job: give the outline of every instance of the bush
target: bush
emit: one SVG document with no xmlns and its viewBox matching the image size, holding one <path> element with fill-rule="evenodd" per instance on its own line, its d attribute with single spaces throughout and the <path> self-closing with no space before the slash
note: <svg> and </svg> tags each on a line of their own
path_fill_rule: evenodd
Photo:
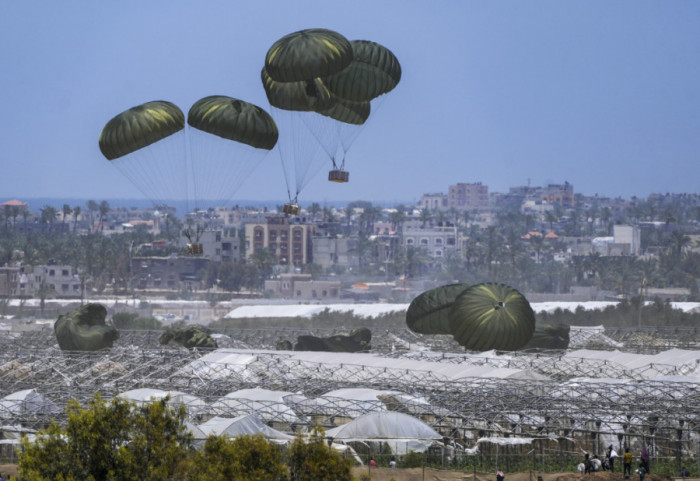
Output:
<svg viewBox="0 0 700 481">
<path fill-rule="evenodd" d="M 300 435 L 295 440 L 291 446 L 288 458 L 288 464 L 291 476 L 296 481 L 352 481 L 352 460 L 343 458 L 340 454 L 329 447 L 325 440 L 323 429 L 316 427 L 307 443 Z"/>
</svg>

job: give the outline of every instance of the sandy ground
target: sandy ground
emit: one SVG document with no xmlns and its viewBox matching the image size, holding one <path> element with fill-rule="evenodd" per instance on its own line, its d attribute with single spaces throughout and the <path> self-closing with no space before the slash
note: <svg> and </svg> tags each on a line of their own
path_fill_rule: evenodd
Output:
<svg viewBox="0 0 700 481">
<path fill-rule="evenodd" d="M 495 481 L 495 474 L 477 472 L 475 480 L 472 472 L 443 471 L 427 468 L 398 469 L 392 470 L 388 468 L 373 468 L 368 472 L 367 467 L 358 467 L 353 469 L 353 476 L 359 480 L 363 476 L 371 475 L 371 481 L 430 481 Z M 619 473 L 601 472 L 584 475 L 573 472 L 549 473 L 544 474 L 525 472 L 523 473 L 505 473 L 505 481 L 538 481 L 538 476 L 542 476 L 542 481 L 625 481 L 624 476 Z M 671 479 L 664 476 L 651 474 L 645 477 L 645 481 L 668 481 Z M 689 481 L 700 481 L 700 478 L 685 478 Z M 632 476 L 629 481 L 638 481 L 638 476 Z"/>
</svg>

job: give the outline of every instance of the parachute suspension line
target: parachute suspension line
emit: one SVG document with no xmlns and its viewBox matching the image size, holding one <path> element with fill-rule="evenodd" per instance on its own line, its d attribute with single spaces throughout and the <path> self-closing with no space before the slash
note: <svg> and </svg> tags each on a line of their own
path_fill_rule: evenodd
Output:
<svg viewBox="0 0 700 481">
<path fill-rule="evenodd" d="M 178 132 L 170 137 L 121 157 L 112 160 L 113 165 L 126 177 L 149 199 L 155 204 L 167 204 L 167 201 L 183 199 L 183 193 L 187 190 L 180 174 L 186 167 L 183 145 L 184 139 L 184 132 Z"/>
</svg>

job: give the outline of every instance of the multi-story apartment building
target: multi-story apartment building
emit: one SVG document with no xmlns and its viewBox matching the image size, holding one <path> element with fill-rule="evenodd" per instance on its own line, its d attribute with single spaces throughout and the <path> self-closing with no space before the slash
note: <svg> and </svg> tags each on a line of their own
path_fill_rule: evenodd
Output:
<svg viewBox="0 0 700 481">
<path fill-rule="evenodd" d="M 423 228 L 409 227 L 404 227 L 403 232 L 403 246 L 410 247 L 424 248 L 430 257 L 440 258 L 445 256 L 446 251 L 456 249 L 458 245 L 458 229 L 454 226 L 446 226 L 442 227 Z"/>
<path fill-rule="evenodd" d="M 140 289 L 180 289 L 184 288 L 197 289 L 201 287 L 202 273 L 206 272 L 210 259 L 200 256 L 173 256 L 164 257 L 133 257 L 132 262 L 132 269 L 133 287 Z"/>
<path fill-rule="evenodd" d="M 199 242 L 202 246 L 203 250 L 203 255 L 207 257 L 214 262 L 231 262 L 236 263 L 240 261 L 240 240 L 237 234 L 237 229 L 232 228 L 224 230 L 208 230 L 201 233 L 199 238 Z"/>
<path fill-rule="evenodd" d="M 358 243 L 358 236 L 346 237 L 316 236 L 312 238 L 312 256 L 314 263 L 320 265 L 322 268 L 327 269 L 333 266 L 342 266 L 348 268 L 354 268 L 359 266 L 359 256 L 357 247 Z"/>
<path fill-rule="evenodd" d="M 574 207 L 575 196 L 574 196 L 573 185 L 566 181 L 564 184 L 550 184 L 542 189 L 540 195 L 541 200 L 550 204 L 558 204 L 564 207 Z"/>
<path fill-rule="evenodd" d="M 18 279 L 19 279 L 19 267 L 0 267 L 0 298 L 11 298 L 16 297 L 19 285 Z"/>
<path fill-rule="evenodd" d="M 81 283 L 77 270 L 72 266 L 50 264 L 34 266 L 27 265 L 19 267 L 19 272 L 17 294 L 20 297 L 35 297 L 41 288 L 48 288 L 56 297 L 78 298 L 81 294 Z"/>
<path fill-rule="evenodd" d="M 432 212 L 439 211 L 446 211 L 449 209 L 448 204 L 448 196 L 442 193 L 426 193 L 428 194 L 423 194 L 417 204 L 417 207 L 422 210 L 426 209 Z"/>
<path fill-rule="evenodd" d="M 305 299 L 332 300 L 340 299 L 341 281 L 316 281 L 312 280 L 310 275 L 306 274 L 281 274 L 278 279 L 270 280 L 265 280 L 265 290 L 273 292 L 275 297 Z"/>
<path fill-rule="evenodd" d="M 459 183 L 454 185 L 449 185 L 448 198 L 448 209 L 453 209 L 460 211 L 485 210 L 489 208 L 489 201 L 488 186 L 478 183 Z"/>
<path fill-rule="evenodd" d="M 291 224 L 287 216 L 268 216 L 266 223 L 249 223 L 245 225 L 245 238 L 246 258 L 250 257 L 257 249 L 266 248 L 272 251 L 277 258 L 280 265 L 293 265 L 298 266 L 311 263 L 313 258 L 312 238 L 315 233 L 316 226 L 312 224 Z"/>
</svg>

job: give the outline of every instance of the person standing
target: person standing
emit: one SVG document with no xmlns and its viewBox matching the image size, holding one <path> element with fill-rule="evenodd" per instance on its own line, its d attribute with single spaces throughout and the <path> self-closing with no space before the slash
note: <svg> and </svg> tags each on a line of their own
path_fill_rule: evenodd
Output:
<svg viewBox="0 0 700 481">
<path fill-rule="evenodd" d="M 646 470 L 643 465 L 643 464 L 640 463 L 638 468 L 637 471 L 638 472 L 640 481 L 644 481 L 644 478 L 646 474 Z"/>
<path fill-rule="evenodd" d="M 629 447 L 627 447 L 623 456 L 623 474 L 628 478 L 631 474 L 632 455 L 629 449 Z"/>
<path fill-rule="evenodd" d="M 504 481 L 504 475 L 503 471 L 499 469 L 496 474 L 496 481 Z"/>
<path fill-rule="evenodd" d="M 648 451 L 645 445 L 642 448 L 640 457 L 641 463 L 645 470 L 645 474 L 649 474 L 650 472 L 650 460 Z"/>
<path fill-rule="evenodd" d="M 618 456 L 617 452 L 614 449 L 612 444 L 611 444 L 608 449 L 607 455 L 608 457 L 609 467 L 611 472 L 614 472 L 614 464 L 615 460 Z"/>
</svg>

